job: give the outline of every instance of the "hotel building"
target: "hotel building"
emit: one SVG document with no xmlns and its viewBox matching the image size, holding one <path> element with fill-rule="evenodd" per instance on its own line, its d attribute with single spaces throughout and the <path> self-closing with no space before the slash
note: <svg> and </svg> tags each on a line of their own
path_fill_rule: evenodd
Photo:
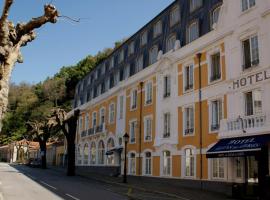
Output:
<svg viewBox="0 0 270 200">
<path fill-rule="evenodd" d="M 76 140 L 76 164 L 79 169 L 87 169 L 98 173 L 117 174 L 123 173 L 123 150 L 124 146 L 123 137 L 125 133 L 129 133 L 129 141 L 127 145 L 127 169 L 129 175 L 162 178 L 169 180 L 173 179 L 191 187 L 196 185 L 211 190 L 248 195 L 258 195 L 256 186 L 266 187 L 269 176 L 270 160 L 270 90 L 270 58 L 269 54 L 270 42 L 270 0 L 176 0 L 115 50 L 100 64 L 77 84 L 74 102 L 74 109 L 81 109 Z"/>
</svg>

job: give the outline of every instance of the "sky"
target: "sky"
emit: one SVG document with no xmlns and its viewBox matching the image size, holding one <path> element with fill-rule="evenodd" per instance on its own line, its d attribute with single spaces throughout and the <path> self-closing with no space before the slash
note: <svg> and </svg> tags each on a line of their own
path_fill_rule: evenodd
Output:
<svg viewBox="0 0 270 200">
<path fill-rule="evenodd" d="M 57 8 L 61 14 L 75 19 L 82 18 L 81 23 L 74 23 L 64 18 L 60 18 L 56 24 L 48 24 L 36 30 L 37 38 L 26 46 L 22 48 L 22 52 L 24 59 L 24 64 L 16 64 L 12 76 L 11 81 L 16 83 L 25 82 L 32 84 L 42 81 L 58 72 L 61 67 L 73 65 L 88 55 L 94 55 L 105 48 L 114 46 L 114 42 L 130 36 L 137 31 L 175 0 L 52 0 L 53 3 Z M 39 16 L 43 14 L 43 5 L 50 2 L 51 0 L 14 0 L 14 3 L 11 9 L 9 19 L 15 23 L 20 22 L 27 22 L 33 17 Z M 0 0 L 1 10 L 4 0 Z"/>
</svg>

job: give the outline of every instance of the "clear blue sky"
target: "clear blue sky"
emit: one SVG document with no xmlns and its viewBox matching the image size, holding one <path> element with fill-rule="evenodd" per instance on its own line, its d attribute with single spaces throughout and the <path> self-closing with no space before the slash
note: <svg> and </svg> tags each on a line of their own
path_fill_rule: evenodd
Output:
<svg viewBox="0 0 270 200">
<path fill-rule="evenodd" d="M 61 18 L 56 25 L 49 24 L 36 31 L 38 36 L 32 43 L 22 49 L 24 60 L 24 64 L 17 64 L 12 75 L 12 82 L 19 83 L 23 81 L 30 83 L 36 83 L 43 80 L 49 76 L 53 76 L 63 66 L 73 65 L 86 56 L 90 54 L 94 55 L 99 51 L 107 47 L 112 47 L 115 41 L 131 36 L 135 32 L 154 17 L 174 0 L 54 0 L 53 2 L 56 6 L 62 15 L 66 15 L 75 18 L 88 18 L 78 24 L 74 24 Z M 43 12 L 43 5 L 52 0 L 14 0 L 14 4 L 11 10 L 10 19 L 16 23 L 19 21 L 28 21 L 31 17 L 40 16 Z M 4 0 L 0 0 L 1 10 Z"/>
</svg>

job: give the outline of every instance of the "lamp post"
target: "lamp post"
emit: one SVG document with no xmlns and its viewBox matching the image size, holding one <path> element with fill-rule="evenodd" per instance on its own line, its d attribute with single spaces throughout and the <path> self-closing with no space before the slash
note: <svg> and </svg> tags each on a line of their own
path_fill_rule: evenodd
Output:
<svg viewBox="0 0 270 200">
<path fill-rule="evenodd" d="M 125 145 L 125 149 L 124 154 L 125 152 L 124 159 L 124 170 L 123 183 L 127 183 L 127 165 L 126 167 L 127 163 L 126 164 L 127 160 L 126 158 L 127 150 L 127 144 L 129 140 L 129 136 L 126 132 L 124 136 L 123 135 Z"/>
</svg>

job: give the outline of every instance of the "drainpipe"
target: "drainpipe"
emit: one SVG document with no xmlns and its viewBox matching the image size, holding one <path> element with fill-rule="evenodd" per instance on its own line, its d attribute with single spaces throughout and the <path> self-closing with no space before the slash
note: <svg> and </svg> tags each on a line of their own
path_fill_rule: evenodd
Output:
<svg viewBox="0 0 270 200">
<path fill-rule="evenodd" d="M 202 93 L 201 88 L 202 90 L 201 72 L 201 55 L 203 54 L 199 53 L 197 54 L 199 69 L 199 130 L 200 138 L 199 136 L 200 146 L 200 173 L 201 189 L 202 189 L 203 170 L 203 164 L 202 147 Z"/>
<path fill-rule="evenodd" d="M 139 175 L 143 174 L 141 172 L 142 165 L 141 167 L 141 162 L 142 164 L 141 160 L 141 149 L 142 143 L 141 145 L 142 141 L 142 108 L 143 104 L 142 99 L 143 101 L 142 94 L 143 86 L 143 82 L 140 82 L 140 92 L 141 90 L 140 97 L 140 116 L 139 131 Z"/>
</svg>

